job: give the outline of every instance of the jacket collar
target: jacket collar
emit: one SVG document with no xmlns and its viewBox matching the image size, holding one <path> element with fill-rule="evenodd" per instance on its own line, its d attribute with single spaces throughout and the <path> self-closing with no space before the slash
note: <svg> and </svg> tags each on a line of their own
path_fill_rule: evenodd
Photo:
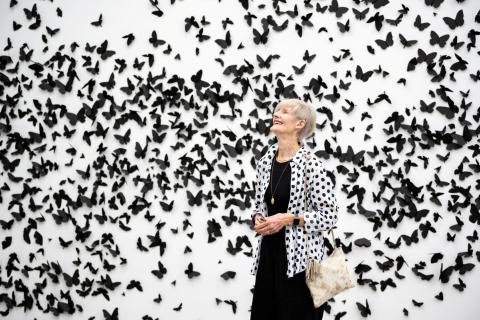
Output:
<svg viewBox="0 0 480 320">
<path fill-rule="evenodd" d="M 278 148 L 278 142 L 275 142 L 269 146 L 268 150 L 260 160 L 266 160 L 269 165 L 273 159 Z M 307 150 L 304 142 L 300 142 L 301 147 L 299 149 L 291 160 L 291 162 L 293 162 L 297 164 L 299 164 L 304 163 L 302 159 L 304 154 L 308 153 L 308 150 Z"/>
</svg>

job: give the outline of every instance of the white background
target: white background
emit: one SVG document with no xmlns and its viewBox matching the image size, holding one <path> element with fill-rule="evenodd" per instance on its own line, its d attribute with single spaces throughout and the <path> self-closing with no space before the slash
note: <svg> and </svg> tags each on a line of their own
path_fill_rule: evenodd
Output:
<svg viewBox="0 0 480 320">
<path fill-rule="evenodd" d="M 11 10 L 8 1 L 0 2 L 0 47 L 4 47 L 9 36 L 14 47 L 8 53 L 14 61 L 18 61 L 18 49 L 25 43 L 35 50 L 31 60 L 41 62 L 51 57 L 61 44 L 66 44 L 65 53 L 76 57 L 79 80 L 70 94 L 46 93 L 37 88 L 39 81 L 23 62 L 18 70 L 34 79 L 34 88 L 25 94 L 19 107 L 34 109 L 32 98 L 44 103 L 49 96 L 54 103 L 64 104 L 75 113 L 83 103 L 75 94 L 92 76 L 80 67 L 86 43 L 100 45 L 106 38 L 117 55 L 101 63 L 95 93 L 101 92 L 98 82 L 107 81 L 113 69 L 115 58 L 124 58 L 129 66 L 120 76 L 115 72 L 116 87 L 110 92 L 119 104 L 128 97 L 118 90 L 135 74 L 147 77 L 148 65 L 140 72 L 131 67 L 135 58 L 150 53 L 155 54 L 155 63 L 150 70 L 155 76 L 165 68 L 168 78 L 175 74 L 186 79 L 186 86 L 192 87 L 191 76 L 201 69 L 204 81 L 221 83 L 223 89 L 240 93 L 240 86 L 232 84 L 233 77 L 222 75 L 224 67 L 213 60 L 220 56 L 227 66 L 248 61 L 256 66 L 249 83 L 260 90 L 264 83 L 254 84 L 253 75 L 281 72 L 288 76 L 293 73 L 292 65 L 301 66 L 305 50 L 317 55 L 303 75 L 293 75 L 297 92 L 302 93 L 310 78 L 320 75 L 328 85 L 327 95 L 341 79 L 352 83 L 348 91 L 341 90 L 342 98 L 334 104 L 325 99 L 312 103 L 316 108 L 327 107 L 334 113 L 333 124 L 341 122 L 343 130 L 334 134 L 329 124 L 316 132 L 317 149 L 323 149 L 324 139 L 345 151 L 349 145 L 357 152 L 387 145 L 384 120 L 395 111 L 404 114 L 407 108 L 412 112 L 406 123 L 416 116 L 419 124 L 426 118 L 432 131 L 441 130 L 451 122 L 438 113 L 426 114 L 419 111 L 419 100 L 445 105 L 439 98 L 432 99 L 427 92 L 439 87 L 432 83 L 423 63 L 413 72 L 406 72 L 406 65 L 420 47 L 428 53 L 434 51 L 452 56 L 448 66 L 454 61 L 454 51 L 469 62 L 467 71 L 455 73 L 456 83 L 446 77 L 442 83 L 453 91 L 450 95 L 459 106 L 461 100 L 460 91 L 470 90 L 471 116 L 479 105 L 478 85 L 467 75 L 478 71 L 480 64 L 476 50 L 467 51 L 466 44 L 456 52 L 448 45 L 442 49 L 428 43 L 431 28 L 441 35 L 448 33 L 465 42 L 469 29 L 479 29 L 473 18 L 480 8 L 476 1 L 468 0 L 461 4 L 446 0 L 439 9 L 425 6 L 421 1 L 403 1 L 410 11 L 396 30 L 386 23 L 379 33 L 373 25 L 355 20 L 351 10 L 339 20 L 343 23 L 350 18 L 350 33 L 339 33 L 333 13 L 314 14 L 311 21 L 316 27 L 303 29 L 303 38 L 297 37 L 292 20 L 284 33 L 271 30 L 267 46 L 255 46 L 252 33 L 242 16 L 247 13 L 237 1 L 177 1 L 172 7 L 166 0 L 160 3 L 164 16 L 159 18 L 149 13 L 154 9 L 148 1 L 93 1 L 37 2 L 43 25 L 36 31 L 29 30 L 22 7 L 32 8 L 34 1 L 23 1 Z M 133 230 L 125 233 L 116 225 L 91 223 L 92 237 L 85 243 L 76 243 L 72 224 L 56 225 L 50 216 L 38 229 L 44 237 L 45 256 L 38 255 L 32 267 L 47 261 L 59 261 L 66 273 L 73 274 L 77 246 L 81 252 L 80 278 L 100 279 L 103 269 L 95 276 L 82 267 L 88 261 L 101 268 L 102 263 L 83 248 L 104 233 L 111 233 L 128 263 L 119 266 L 119 259 L 108 256 L 109 262 L 117 264 L 117 268 L 109 274 L 113 280 L 122 282 L 107 301 L 101 296 L 81 298 L 70 288 L 74 302 L 81 304 L 85 310 L 70 317 L 103 319 L 102 308 L 111 311 L 118 306 L 120 319 L 139 319 L 146 314 L 163 319 L 248 319 L 254 278 L 249 273 L 252 260 L 241 252 L 233 257 L 225 251 L 229 239 L 235 244 L 237 236 L 247 234 L 254 246 L 257 240 L 245 224 L 224 225 L 221 215 L 229 215 L 230 209 L 224 210 L 224 200 L 214 200 L 219 208 L 209 213 L 206 206 L 190 208 L 183 188 L 174 193 L 172 184 L 164 199 L 157 185 L 146 197 L 153 204 L 149 212 L 157 216 L 150 224 L 143 218 L 144 212 L 132 217 L 129 225 Z M 360 237 L 370 238 L 373 245 L 369 248 L 355 247 L 348 255 L 351 271 L 360 262 L 368 264 L 374 269 L 363 276 L 378 281 L 392 276 L 398 287 L 375 292 L 367 286 L 359 286 L 339 295 L 325 319 L 333 319 L 336 314 L 347 312 L 343 319 L 362 319 L 355 302 L 369 303 L 373 319 L 404 319 L 402 308 L 408 309 L 410 319 L 478 319 L 480 308 L 475 298 L 480 294 L 478 263 L 473 257 L 467 261 L 477 264 L 473 271 L 461 276 L 468 287 L 461 293 L 451 286 L 458 281 L 458 272 L 454 272 L 448 284 L 442 284 L 438 278 L 441 263 L 429 264 L 431 254 L 442 251 L 444 267 L 454 264 L 456 253 L 467 250 L 467 237 L 476 228 L 468 220 L 468 210 L 458 215 L 466 223 L 454 242 L 446 242 L 446 232 L 455 233 L 448 227 L 456 223 L 455 214 L 447 211 L 448 187 L 443 189 L 442 208 L 432 204 L 425 189 L 425 202 L 417 207 L 432 210 L 427 219 L 433 223 L 433 212 L 437 212 L 444 218 L 434 226 L 438 232 L 409 247 L 402 244 L 400 249 L 390 250 L 383 243 L 388 236 L 393 241 L 402 234 L 410 234 L 419 224 L 405 218 L 397 229 L 381 228 L 381 241 L 374 238 L 377 233 L 363 216 L 347 212 L 356 199 L 348 197 L 342 189 L 352 190 L 353 185 L 347 177 L 337 173 L 336 192 L 341 208 L 337 234 L 346 245 Z M 33 183 L 44 190 L 33 197 L 38 205 L 44 196 L 62 187 L 71 197 L 76 197 L 78 185 L 89 186 L 87 194 L 91 194 L 94 169 L 90 181 L 82 180 L 73 168 L 83 170 L 98 156 L 96 149 L 102 139 L 94 137 L 90 148 L 82 139 L 83 131 L 96 129 L 88 123 L 77 125 L 77 133 L 69 140 L 60 137 L 55 143 L 51 137 L 52 130 L 45 126 L 48 146 L 56 145 L 56 152 L 48 151 L 41 156 L 61 164 L 59 170 Z M 408 158 L 420 165 L 409 172 L 408 177 L 416 186 L 423 186 L 433 179 L 434 168 L 441 166 L 440 177 L 443 181 L 458 180 L 452 173 L 464 157 L 471 157 L 472 152 L 465 148 L 452 152 L 447 163 L 440 162 L 434 154 L 447 154 L 444 144 L 426 152 L 417 146 L 415 156 L 409 157 L 410 147 L 407 143 L 401 153 L 392 152 L 399 160 L 395 167 L 384 169 L 381 174 L 400 168 Z M 111 127 L 103 144 L 110 147 L 106 156 L 113 162 L 112 150 L 120 146 L 112 136 L 132 128 L 132 139 L 126 156 L 139 167 L 141 177 L 161 172 L 160 168 L 133 156 L 135 140 L 144 146 L 152 125 L 142 128 L 130 121 L 118 131 L 113 130 L 113 125 L 102 118 L 102 125 Z M 236 159 L 229 159 L 230 171 L 226 174 L 219 170 L 204 178 L 205 185 L 200 188 L 190 182 L 188 189 L 193 193 L 212 190 L 210 179 L 218 175 L 228 188 L 240 188 L 243 181 L 254 182 L 254 170 L 250 164 L 253 153 L 245 153 Z M 173 172 L 180 164 L 179 156 L 198 158 L 191 150 L 197 143 L 204 147 L 205 157 L 212 162 L 218 156 L 207 148 L 199 135 L 180 152 L 169 148 L 178 141 L 173 131 L 169 133 L 163 145 L 151 144 L 161 150 L 161 159 L 167 154 L 173 166 L 166 172 L 171 181 L 177 181 Z M 22 265 L 28 264 L 28 254 L 37 250 L 40 246 L 23 243 L 22 232 L 27 223 L 23 220 L 9 231 L 2 230 L 0 241 L 8 234 L 13 237 L 13 245 L 0 253 L 2 282 L 6 279 L 5 265 L 11 252 L 16 252 Z M 214 129 L 233 131 L 240 139 L 245 133 L 240 125 L 248 120 L 250 111 L 254 109 L 254 94 L 250 93 L 235 106 L 243 111 L 243 117 L 230 121 L 211 115 L 203 133 Z M 372 254 L 377 248 L 393 259 L 402 254 L 408 264 L 399 272 L 407 277 L 403 280 L 394 279 L 393 270 L 383 274 L 374 263 L 385 259 Z M 162 258 L 155 247 L 146 253 L 136 250 L 136 239 L 141 236 L 144 246 L 149 245 L 147 235 L 154 235 L 157 221 L 168 223 L 159 233 L 168 246 Z M 366 190 L 363 206 L 369 210 L 383 210 L 384 204 L 373 203 L 371 194 L 378 193 L 379 172 L 371 182 L 365 172 L 355 183 Z M 199 22 L 204 14 L 211 23 L 204 31 L 212 38 L 200 44 L 195 37 L 197 29 L 184 32 L 184 19 L 194 15 Z M 127 207 L 140 193 L 141 184 L 136 186 L 130 176 L 122 190 L 128 202 L 114 213 L 104 204 L 105 211 L 113 217 L 129 211 Z M 220 48 L 213 40 L 226 36 L 220 22 L 228 16 L 235 24 L 227 28 L 232 36 L 232 46 L 219 56 Z M 11 195 L 22 190 L 22 183 L 12 183 L 4 174 L 1 178 L 12 190 L 3 194 L 2 219 L 10 220 L 8 205 Z M 354 78 L 357 63 L 365 71 L 381 67 L 390 73 L 385 79 L 375 73 L 366 84 Z M 440 20 L 445 16 L 453 17 L 461 7 L 465 15 L 465 25 L 452 31 Z M 253 27 L 260 29 L 259 18 L 271 14 L 280 24 L 287 16 L 277 17 L 268 1 L 264 10 L 259 9 L 250 2 L 251 12 L 259 17 Z M 36 310 L 25 314 L 20 309 L 10 312 L 9 319 L 49 319 L 53 317 Z M 223 236 L 208 244 L 207 221 L 213 218 L 222 225 Z M 424 272 L 436 274 L 432 281 L 422 281 L 409 269 L 421 260 L 428 264 Z M 147 42 L 153 30 L 173 48 L 171 55 L 162 54 L 167 45 L 154 48 Z M 62 28 L 55 37 L 49 37 L 49 51 L 44 54 L 41 38 L 46 26 Z M 279 54 L 281 58 L 273 61 L 271 70 L 259 69 L 255 58 L 257 54 L 265 58 L 270 54 Z M 13 130 L 25 136 L 29 130 L 38 131 L 23 119 L 12 122 Z M 375 39 L 384 39 L 390 30 L 394 36 L 394 46 L 384 51 L 374 43 Z M 395 19 L 401 6 L 396 2 L 380 9 L 385 18 Z M 72 213 L 83 226 L 83 214 L 101 214 L 100 207 L 84 208 Z M 151 274 L 159 258 L 169 271 L 161 281 Z M 30 159 L 25 153 L 15 176 L 29 176 Z M 383 102 L 370 106 L 365 102 L 384 92 L 388 93 L 393 104 Z M 417 14 L 432 25 L 422 33 L 412 26 Z M 64 151 L 72 145 L 85 158 L 75 157 L 73 167 L 64 167 L 72 157 Z M 398 38 L 399 31 L 408 39 L 418 39 L 417 45 L 403 49 Z M 67 287 L 63 283 L 49 283 L 45 291 L 58 295 Z M 335 63 L 331 57 L 341 55 L 341 49 L 349 49 L 353 59 Z M 476 198 L 475 176 L 460 183 Z M 194 116 L 192 110 L 170 108 L 181 113 L 181 120 L 188 124 Z M 143 292 L 125 289 L 131 278 L 142 282 Z M 190 261 L 200 276 L 189 280 L 184 272 Z M 162 212 L 159 200 L 175 202 L 173 212 Z M 236 313 L 224 302 L 217 305 L 215 298 L 236 301 L 238 309 Z M 301 12 L 295 23 L 306 11 L 301 1 L 289 2 L 285 9 L 292 10 L 295 2 Z M 57 236 L 74 241 L 70 248 L 62 250 L 58 242 Z M 340 107 L 347 106 L 344 99 L 356 102 L 355 110 L 348 115 Z M 35 272 L 29 279 L 16 272 L 31 289 L 37 280 Z M 227 270 L 237 271 L 234 279 L 226 281 L 219 276 Z M 59 187 L 59 182 L 67 177 L 78 181 L 73 185 Z M 101 13 L 104 21 L 101 29 L 90 25 Z M 39 217 L 41 212 L 31 213 L 28 209 L 28 196 L 23 202 L 28 217 Z M 133 32 L 136 38 L 130 47 L 122 37 Z M 429 167 L 424 171 L 419 155 L 430 157 Z M 325 164 L 332 170 L 341 162 L 331 157 Z M 12 32 L 12 19 L 24 25 L 19 31 Z M 246 220 L 250 215 L 250 209 L 234 212 Z M 182 232 L 182 221 L 187 218 L 193 226 Z M 227 104 L 221 104 L 220 114 L 231 114 Z M 352 2 L 340 1 L 340 5 L 364 9 Z M 445 294 L 443 303 L 433 298 L 440 290 Z M 72 54 L 69 47 L 74 40 L 81 46 Z M 363 136 L 371 123 L 370 140 L 364 141 Z M 167 124 L 174 118 L 165 114 L 161 124 Z M 367 44 L 373 46 L 377 54 L 371 55 L 366 49 Z M 56 17 L 56 6 L 63 9 L 63 18 Z M 160 305 L 153 302 L 159 292 L 163 296 Z M 240 174 L 242 169 L 246 177 L 240 181 L 232 174 Z M 376 161 L 367 156 L 366 165 L 375 166 Z M 424 302 L 423 306 L 414 308 L 412 300 Z M 406 86 L 396 83 L 401 76 L 407 80 Z M 265 144 L 270 136 L 255 135 Z M 318 124 L 326 120 L 325 115 L 318 113 Z M 328 33 L 316 33 L 321 26 L 326 26 Z M 260 116 L 266 120 L 270 115 L 259 109 Z M 361 171 L 348 163 L 341 163 L 351 170 Z M 183 254 L 186 245 L 193 249 L 193 253 Z M 474 253 L 479 250 L 478 241 L 472 244 Z M 361 120 L 363 113 L 368 113 L 372 118 Z M 114 195 L 106 188 L 106 200 Z M 342 232 L 354 232 L 348 240 Z M 180 312 L 173 311 L 181 302 L 183 306 Z M 99 55 L 89 54 L 95 64 Z M 455 121 L 457 132 L 462 132 L 459 122 Z M 195 55 L 195 46 L 200 47 L 200 56 Z M 344 78 L 349 69 L 353 78 Z M 56 130 L 63 133 L 63 122 Z M 233 144 L 222 136 L 222 143 Z M 155 157 L 150 149 L 146 158 Z M 186 235 L 194 230 L 193 240 Z M 330 74 L 335 71 L 339 74 L 337 79 Z M 148 111 L 141 111 L 142 117 L 148 116 Z M 169 230 L 178 227 L 178 235 Z M 319 1 L 323 7 L 331 2 Z M 182 60 L 173 59 L 178 52 Z M 236 49 L 241 42 L 245 49 Z M 375 12 L 371 6 L 368 17 Z M 207 104 L 196 99 L 204 108 Z M 406 130 L 400 132 L 408 139 Z M 191 211 L 188 218 L 183 211 Z M 5 91 L 11 96 L 16 91 Z"/>
</svg>

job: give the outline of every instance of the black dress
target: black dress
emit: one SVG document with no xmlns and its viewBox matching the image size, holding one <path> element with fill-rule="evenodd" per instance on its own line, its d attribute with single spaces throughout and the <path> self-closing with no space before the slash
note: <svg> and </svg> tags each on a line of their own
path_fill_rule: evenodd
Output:
<svg viewBox="0 0 480 320">
<path fill-rule="evenodd" d="M 285 227 L 275 233 L 264 236 L 261 243 L 259 264 L 254 287 L 250 320 L 322 320 L 325 305 L 315 308 L 308 288 L 305 282 L 305 271 L 296 274 L 291 278 L 287 278 L 287 262 L 285 240 Z M 273 157 L 273 190 L 278 183 L 278 187 L 274 190 L 275 198 L 274 205 L 271 204 L 271 185 L 266 189 L 264 200 L 267 204 L 268 216 L 287 211 L 289 201 L 291 172 L 290 161 L 280 163 Z M 280 175 L 285 167 L 285 171 L 279 182 Z"/>
</svg>

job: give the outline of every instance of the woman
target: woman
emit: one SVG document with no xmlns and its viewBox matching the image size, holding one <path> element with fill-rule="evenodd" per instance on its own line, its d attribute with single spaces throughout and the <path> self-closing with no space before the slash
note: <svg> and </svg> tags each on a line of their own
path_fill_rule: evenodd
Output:
<svg viewBox="0 0 480 320">
<path fill-rule="evenodd" d="M 251 273 L 256 275 L 251 310 L 251 320 L 317 320 L 322 319 L 325 304 L 316 309 L 305 281 L 306 249 L 305 236 L 308 240 L 308 256 L 319 261 L 326 257 L 322 233 L 331 229 L 337 222 L 338 205 L 333 192 L 333 184 L 327 176 L 322 161 L 312 155 L 308 163 L 303 156 L 307 151 L 302 140 L 314 134 L 316 123 L 316 111 L 303 101 L 296 99 L 287 99 L 278 103 L 274 111 L 271 130 L 275 135 L 278 141 L 271 145 L 257 163 L 255 189 L 255 209 L 252 218 L 254 229 L 260 236 Z M 307 208 L 304 208 L 304 166 L 307 166 Z"/>
</svg>

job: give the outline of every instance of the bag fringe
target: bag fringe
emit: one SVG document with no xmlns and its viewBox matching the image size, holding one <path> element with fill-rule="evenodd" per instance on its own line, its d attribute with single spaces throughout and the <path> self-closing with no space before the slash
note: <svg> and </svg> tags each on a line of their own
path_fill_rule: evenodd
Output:
<svg viewBox="0 0 480 320">
<path fill-rule="evenodd" d="M 308 279 L 312 279 L 316 276 L 320 274 L 321 268 L 321 264 L 313 260 L 309 260 L 307 264 L 307 268 L 306 277 L 307 275 Z"/>
</svg>

